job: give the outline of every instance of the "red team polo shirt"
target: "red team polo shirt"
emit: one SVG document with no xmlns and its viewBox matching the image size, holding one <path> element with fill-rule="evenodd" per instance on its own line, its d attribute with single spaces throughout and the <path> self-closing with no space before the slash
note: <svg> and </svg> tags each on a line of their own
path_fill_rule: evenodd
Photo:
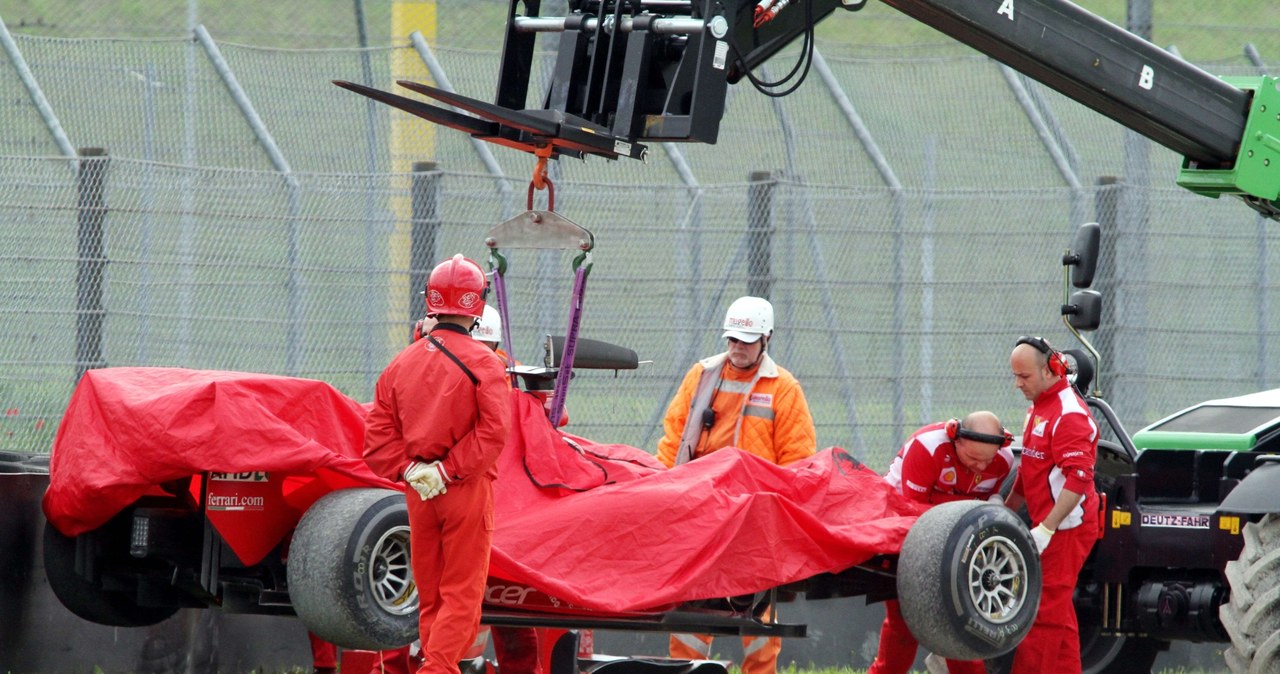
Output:
<svg viewBox="0 0 1280 674">
<path fill-rule="evenodd" d="M 997 492 L 1001 483 L 1011 470 L 1013 455 L 1008 447 L 1001 448 L 985 470 L 976 473 L 964 467 L 959 461 L 953 441 L 947 435 L 944 421 L 923 427 L 910 437 L 897 454 L 885 479 L 907 497 L 920 502 L 933 504 L 958 500 L 984 499 Z"/>
<path fill-rule="evenodd" d="M 1094 484 L 1094 470 L 1098 437 L 1098 428 L 1086 405 L 1065 377 L 1040 395 L 1030 406 L 1022 438 L 1023 447 L 1018 480 L 1013 489 L 1024 496 L 1032 524 L 1038 524 L 1048 516 L 1061 492 L 1065 488 L 1085 496 L 1061 523 L 1059 529 L 1069 529 L 1082 525 L 1084 512 L 1096 513 L 1098 505 Z"/>
</svg>

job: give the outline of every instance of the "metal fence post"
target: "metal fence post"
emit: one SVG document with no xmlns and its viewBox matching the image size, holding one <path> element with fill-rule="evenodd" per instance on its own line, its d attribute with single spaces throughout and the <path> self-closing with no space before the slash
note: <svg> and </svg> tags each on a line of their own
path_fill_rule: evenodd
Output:
<svg viewBox="0 0 1280 674">
<path fill-rule="evenodd" d="M 1117 222 L 1124 185 L 1120 178 L 1113 176 L 1098 177 L 1094 202 L 1095 214 L 1094 218 L 1099 224 L 1103 233 L 1100 243 L 1099 259 L 1093 288 L 1102 293 L 1104 300 L 1104 310 L 1108 316 L 1096 332 L 1094 343 L 1100 357 L 1099 370 L 1103 371 L 1110 367 L 1110 372 L 1116 372 L 1114 358 L 1116 354 L 1117 321 L 1113 320 L 1116 297 L 1119 289 L 1117 265 L 1121 262 L 1117 255 Z M 1100 390 L 1114 392 L 1116 381 L 1098 381 L 1096 387 Z M 1119 400 L 1111 395 L 1108 399 Z"/>
<path fill-rule="evenodd" d="M 425 305 L 420 292 L 425 289 L 426 280 L 437 258 L 437 240 L 441 223 L 439 202 L 441 190 L 440 184 L 443 173 L 433 161 L 414 162 L 411 189 L 411 231 L 409 307 L 410 325 L 425 316 Z"/>
<path fill-rule="evenodd" d="M 1120 414 L 1139 419 L 1147 417 L 1146 402 L 1151 374 L 1146 367 L 1147 349 L 1145 342 L 1147 319 L 1145 286 L 1149 279 L 1147 259 L 1147 239 L 1149 235 L 1151 206 L 1151 140 L 1127 128 L 1124 133 L 1124 181 L 1127 186 L 1123 188 L 1115 225 L 1116 255 L 1110 259 L 1118 267 L 1118 292 L 1111 300 L 1113 322 L 1122 332 L 1113 339 L 1112 349 L 1114 356 L 1112 371 L 1136 373 L 1131 377 L 1118 377 L 1112 389 L 1112 401 L 1123 401 L 1124 409 Z M 1153 32 L 1153 0 L 1127 0 L 1126 29 L 1149 42 Z"/>
<path fill-rule="evenodd" d="M 748 198 L 748 254 L 747 295 L 769 299 L 772 287 L 772 235 L 774 230 L 772 202 L 777 180 L 772 172 L 762 171 L 752 171 L 749 175 Z"/>
<path fill-rule="evenodd" d="M 287 292 L 287 323 L 285 341 L 286 375 L 299 376 L 305 355 L 305 348 L 303 328 L 304 312 L 303 289 L 304 281 L 301 269 L 301 186 L 271 133 L 262 121 L 252 101 L 244 90 L 216 43 L 203 25 L 197 25 L 194 35 L 204 50 L 211 64 L 270 161 L 283 178 L 288 191 L 287 250 L 287 266 L 289 274 L 286 284 Z"/>
<path fill-rule="evenodd" d="M 504 219 L 515 213 L 511 206 L 513 197 L 518 196 L 507 179 L 489 144 L 483 140 L 472 137 L 471 144 L 478 157 L 488 172 L 495 180 L 495 186 L 501 195 L 504 206 Z M 455 91 L 449 80 L 443 67 L 435 57 L 425 37 L 418 30 L 409 35 L 412 45 L 435 81 L 436 86 L 445 91 L 451 92 Z M 373 82 L 365 82 L 371 86 Z M 369 105 L 375 104 L 370 100 Z"/>
<path fill-rule="evenodd" d="M 674 326 L 678 326 L 672 352 L 675 356 L 675 362 L 686 363 L 695 360 L 700 342 L 699 333 L 703 333 L 707 323 L 702 300 L 704 279 L 702 275 L 703 203 L 705 194 L 678 144 L 666 142 L 662 146 L 675 171 L 685 186 L 688 204 L 684 209 L 684 215 L 675 225 L 678 242 L 675 248 L 676 262 L 675 277 L 685 279 L 682 290 L 676 292 L 672 317 Z M 639 447 L 650 447 L 654 435 L 663 431 L 662 424 L 667 404 L 674 395 L 678 381 L 673 377 L 669 382 L 664 395 L 656 400 L 644 429 L 644 434 Z M 719 307 L 706 306 L 706 312 Z"/>
<path fill-rule="evenodd" d="M 64 157 L 73 158 L 77 155 L 57 116 L 45 96 L 42 89 L 30 69 L 23 54 L 19 49 L 2 18 L 0 18 L 0 45 L 24 86 L 32 103 L 39 112 L 46 128 Z M 76 163 L 72 161 L 72 168 Z"/>
<path fill-rule="evenodd" d="M 1152 0 L 1127 0 L 1126 7 L 1126 27 L 1128 31 L 1150 42 L 1153 30 L 1153 15 Z"/>
<path fill-rule="evenodd" d="M 82 165 L 77 177 L 78 201 L 77 205 L 78 245 L 76 333 L 76 364 L 75 381 L 78 382 L 87 370 L 105 366 L 102 349 L 103 299 L 103 281 L 106 267 L 104 225 L 106 217 L 105 183 L 109 161 L 106 150 L 101 148 L 84 148 L 79 151 Z"/>
<path fill-rule="evenodd" d="M 1070 223 L 1074 228 L 1085 221 L 1084 210 L 1085 206 L 1083 190 L 1078 174 L 1079 159 L 1066 137 L 1066 133 L 1038 92 L 1034 84 L 1028 86 L 1028 78 L 1006 65 L 1001 65 L 1000 70 L 1016 100 L 1022 109 L 1064 181 L 1071 190 Z"/>
<path fill-rule="evenodd" d="M 895 330 L 902 330 L 904 306 L 903 290 L 905 286 L 902 240 L 906 219 L 906 204 L 902 185 L 890 163 L 879 147 L 874 135 L 864 121 L 819 50 L 814 49 L 812 66 L 819 75 L 867 157 L 871 160 L 890 193 L 895 243 L 894 317 L 893 324 Z M 838 374 L 841 378 L 855 458 L 865 461 L 866 453 L 858 420 L 850 367 L 846 362 L 843 348 L 837 346 L 833 353 Z M 904 390 L 905 356 L 902 345 L 895 345 L 892 385 L 893 410 L 891 447 L 901 443 L 905 416 Z M 823 301 L 828 327 L 834 335 L 837 328 L 832 309 L 831 293 L 828 286 L 823 288 Z M 813 259 L 821 264 L 822 254 L 816 232 L 816 223 L 809 211 L 810 242 Z M 923 370 L 922 378 L 932 377 L 931 373 Z M 826 279 L 825 271 L 819 277 Z"/>
</svg>

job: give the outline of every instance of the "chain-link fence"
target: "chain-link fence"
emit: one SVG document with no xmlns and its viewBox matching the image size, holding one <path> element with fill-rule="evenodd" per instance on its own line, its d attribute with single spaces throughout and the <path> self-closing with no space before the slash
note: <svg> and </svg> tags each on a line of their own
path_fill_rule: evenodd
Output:
<svg viewBox="0 0 1280 674">
<path fill-rule="evenodd" d="M 655 145 L 647 162 L 553 161 L 557 211 L 595 232 L 597 241 L 583 319 L 583 335 L 628 346 L 650 362 L 634 372 L 579 371 L 568 402 L 575 433 L 654 449 L 666 403 L 691 362 L 722 349 L 718 327 L 729 301 L 750 290 L 768 293 L 779 313 L 772 352 L 803 384 L 818 425 L 820 446 L 847 446 L 881 470 L 903 437 L 921 423 L 990 407 L 1016 429 L 1024 406 L 1007 373 L 1007 354 L 1017 334 L 1041 333 L 1060 346 L 1074 346 L 1057 318 L 1064 291 L 1060 257 L 1080 222 L 1103 220 L 1105 258 L 1097 285 L 1105 294 L 1102 387 L 1127 424 L 1135 427 L 1189 403 L 1277 385 L 1269 355 L 1280 318 L 1270 309 L 1280 285 L 1268 272 L 1277 254 L 1274 229 L 1238 201 L 1205 199 L 1172 186 L 1179 157 L 1134 137 L 1116 124 L 966 49 L 937 43 L 914 50 L 869 50 L 824 38 L 813 77 L 794 95 L 775 101 L 744 87 L 733 87 L 717 145 Z M 458 251 L 484 261 L 487 229 L 524 209 L 531 156 L 469 140 L 330 85 L 337 78 L 389 89 L 396 78 L 447 80 L 463 94 L 490 100 L 501 43 L 501 2 L 439 1 L 418 45 L 385 33 L 367 50 L 317 39 L 324 49 L 245 46 L 228 42 L 214 23 L 184 38 L 182 25 L 127 39 L 49 36 L 37 23 L 19 27 L 2 1 L 0 12 L 11 31 L 0 74 L 0 315 L 9 327 L 0 334 L 0 450 L 47 451 L 77 375 L 88 366 L 163 365 L 279 373 L 322 379 L 365 401 L 382 366 L 405 344 L 420 299 L 416 282 L 435 259 Z M 517 358 L 540 362 L 542 335 L 564 333 L 571 280 L 570 255 L 515 251 L 509 278 Z M 356 13 L 348 4 L 316 36 L 344 34 Z M 1255 74 L 1264 66 L 1237 59 L 1210 68 L 1220 74 Z M 385 27 L 393 8 L 368 3 L 359 13 Z"/>
<path fill-rule="evenodd" d="M 491 50 L 501 47 L 502 19 L 508 0 L 276 0 L 267 4 L 254 0 L 155 0 L 144 3 L 127 0 L 98 0 L 94 2 L 68 2 L 64 0 L 0 0 L 0 13 L 11 30 L 29 35 L 69 38 L 170 38 L 189 34 L 196 25 L 203 25 L 225 42 L 288 48 L 347 48 L 406 43 L 407 35 L 395 32 L 393 16 L 398 7 L 427 4 L 438 7 L 441 45 Z M 1120 26 L 1127 26 L 1161 46 L 1177 48 L 1186 58 L 1199 63 L 1240 62 L 1246 44 L 1273 61 L 1280 52 L 1280 25 L 1274 4 L 1266 0 L 1233 0 L 1229 2 L 1205 2 L 1201 0 L 1078 0 L 1074 3 Z M 838 13 L 818 28 L 826 42 L 865 48 L 938 46 L 950 44 L 950 40 L 880 2 L 871 2 L 855 14 Z M 568 0 L 541 0 L 541 15 L 562 13 Z"/>
</svg>

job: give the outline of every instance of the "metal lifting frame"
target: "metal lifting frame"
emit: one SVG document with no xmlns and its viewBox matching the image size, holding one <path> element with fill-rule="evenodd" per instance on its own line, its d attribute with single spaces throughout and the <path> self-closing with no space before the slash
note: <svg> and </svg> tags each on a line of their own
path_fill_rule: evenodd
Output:
<svg viewBox="0 0 1280 674">
<path fill-rule="evenodd" d="M 401 85 L 469 112 L 473 117 L 347 82 L 340 85 L 483 139 L 532 152 L 550 145 L 552 154 L 645 158 L 647 141 L 715 143 L 724 109 L 726 89 L 839 8 L 858 10 L 866 0 L 791 0 L 766 22 L 756 16 L 757 0 L 570 0 L 567 17 L 541 17 L 539 0 L 510 0 L 504 47 L 495 103 L 476 101 L 411 82 Z M 970 46 L 1186 157 L 1178 184 L 1205 195 L 1235 194 L 1264 214 L 1280 220 L 1280 127 L 1276 80 L 1264 77 L 1225 81 L 1065 0 L 882 0 L 886 4 Z M 559 33 L 556 63 L 540 109 L 527 109 L 536 37 L 545 33 Z"/>
</svg>

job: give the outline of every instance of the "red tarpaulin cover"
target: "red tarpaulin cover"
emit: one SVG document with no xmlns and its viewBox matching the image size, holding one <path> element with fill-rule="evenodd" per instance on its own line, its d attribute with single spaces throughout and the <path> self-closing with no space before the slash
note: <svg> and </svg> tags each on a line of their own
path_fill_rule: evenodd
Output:
<svg viewBox="0 0 1280 674">
<path fill-rule="evenodd" d="M 648 453 L 629 446 L 600 444 L 552 429 L 537 398 L 513 391 L 515 429 L 499 461 L 492 575 L 527 584 L 580 606 L 611 611 L 635 610 L 688 600 L 745 594 L 858 564 L 878 554 L 895 554 L 922 507 L 898 495 L 876 474 L 834 447 L 789 467 L 778 467 L 744 452 L 727 449 L 668 471 Z M 359 459 L 366 407 L 319 381 L 255 374 L 163 368 L 112 368 L 88 371 L 74 393 L 55 440 L 49 488 L 44 500 L 45 515 L 65 535 L 75 535 L 99 526 L 156 485 L 206 471 L 280 471 L 295 474 L 314 473 L 332 487 L 393 486 L 375 477 Z"/>
</svg>

